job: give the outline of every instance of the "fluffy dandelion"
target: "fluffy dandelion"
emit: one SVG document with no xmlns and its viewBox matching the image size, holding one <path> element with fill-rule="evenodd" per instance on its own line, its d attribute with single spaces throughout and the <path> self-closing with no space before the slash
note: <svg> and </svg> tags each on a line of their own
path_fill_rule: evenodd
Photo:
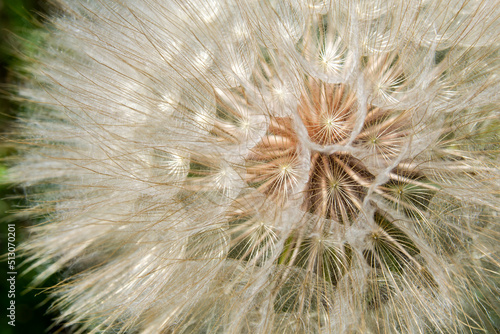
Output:
<svg viewBox="0 0 500 334">
<path fill-rule="evenodd" d="M 11 171 L 20 184 L 29 188 L 34 214 L 42 217 L 25 246 L 32 268 L 41 268 L 38 282 L 59 271 L 67 278 L 52 290 L 59 321 L 89 333 L 491 333 L 500 330 L 499 273 L 499 78 L 500 8 L 496 1 L 482 0 L 354 0 L 192 0 L 90 1 L 63 0 L 26 66 L 30 77 L 19 93 L 29 104 L 19 125 L 18 142 L 23 154 Z"/>
</svg>

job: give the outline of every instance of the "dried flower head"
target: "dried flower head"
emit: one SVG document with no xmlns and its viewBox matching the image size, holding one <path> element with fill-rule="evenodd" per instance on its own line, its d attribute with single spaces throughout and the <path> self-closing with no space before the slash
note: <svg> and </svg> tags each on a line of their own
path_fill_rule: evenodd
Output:
<svg viewBox="0 0 500 334">
<path fill-rule="evenodd" d="M 36 212 L 44 214 L 46 222 L 33 228 L 27 247 L 33 267 L 46 265 L 38 280 L 57 272 L 66 272 L 68 278 L 53 290 L 61 321 L 91 333 L 447 333 L 493 332 L 500 329 L 499 272 L 499 82 L 500 8 L 496 1 L 480 0 L 356 0 L 140 0 L 64 0 L 30 65 L 32 78 L 19 94 L 33 102 L 18 134 L 25 143 L 23 160 L 11 171 L 18 181 L 31 187 Z"/>
</svg>

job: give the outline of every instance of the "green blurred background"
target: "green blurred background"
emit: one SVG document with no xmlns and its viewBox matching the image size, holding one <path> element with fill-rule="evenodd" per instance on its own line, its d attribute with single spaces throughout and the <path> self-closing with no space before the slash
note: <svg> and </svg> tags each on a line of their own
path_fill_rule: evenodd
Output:
<svg viewBox="0 0 500 334">
<path fill-rule="evenodd" d="M 29 32 L 37 27 L 37 22 L 42 20 L 40 14 L 47 10 L 47 0 L 0 0 L 0 103 L 0 162 L 0 254 L 4 255 L 7 251 L 7 223 L 16 223 L 16 245 L 26 238 L 28 222 L 20 220 L 14 220 L 11 216 L 11 212 L 22 206 L 24 202 L 14 197 L 19 194 L 20 190 L 8 184 L 6 177 L 6 159 L 15 152 L 5 144 L 5 134 L 11 127 L 18 106 L 7 98 L 8 92 L 12 91 L 11 87 L 19 82 L 12 70 L 20 64 L 20 60 L 15 54 L 14 50 L 22 48 L 22 39 L 29 36 Z M 71 331 L 52 325 L 57 314 L 47 312 L 51 302 L 47 300 L 47 295 L 43 291 L 43 287 L 29 291 L 28 288 L 36 272 L 20 275 L 22 258 L 17 257 L 16 262 L 18 275 L 16 282 L 16 318 L 15 327 L 8 325 L 7 309 L 10 299 L 8 298 L 7 265 L 5 256 L 3 256 L 0 263 L 1 291 L 0 334 L 8 334 L 71 333 Z M 44 286 L 48 286 L 53 282 L 46 282 Z"/>
</svg>

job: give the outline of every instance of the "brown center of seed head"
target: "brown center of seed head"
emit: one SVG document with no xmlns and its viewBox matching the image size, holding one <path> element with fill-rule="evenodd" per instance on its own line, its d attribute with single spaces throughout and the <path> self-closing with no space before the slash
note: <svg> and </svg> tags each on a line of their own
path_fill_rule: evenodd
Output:
<svg viewBox="0 0 500 334">
<path fill-rule="evenodd" d="M 344 152 L 337 152 L 329 155 L 312 150 L 307 184 L 302 194 L 304 195 L 302 207 L 305 211 L 330 219 L 345 223 L 355 218 L 361 207 L 365 194 L 366 187 L 373 177 L 359 160 Z M 275 201 L 283 205 L 299 181 L 300 155 L 297 135 L 293 128 L 292 119 L 288 117 L 275 117 L 271 119 L 267 134 L 248 156 L 247 182 Z M 350 138 L 355 121 L 356 96 L 348 91 L 344 84 L 327 84 L 310 78 L 306 83 L 306 87 L 301 97 L 298 112 L 311 140 L 319 145 L 345 144 Z"/>
</svg>

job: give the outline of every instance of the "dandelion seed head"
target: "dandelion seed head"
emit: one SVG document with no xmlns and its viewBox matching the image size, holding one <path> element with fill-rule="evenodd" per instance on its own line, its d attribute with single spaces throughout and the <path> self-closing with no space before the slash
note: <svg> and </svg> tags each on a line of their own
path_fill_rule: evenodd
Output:
<svg viewBox="0 0 500 334">
<path fill-rule="evenodd" d="M 37 49 L 31 77 L 20 92 L 32 110 L 21 122 L 19 150 L 26 152 L 11 172 L 18 182 L 29 187 L 37 210 L 45 213 L 47 223 L 33 228 L 26 252 L 34 266 L 48 265 L 38 278 L 40 282 L 55 271 L 68 272 L 69 280 L 53 291 L 61 321 L 90 332 L 187 333 L 397 333 L 429 332 L 458 333 L 479 328 L 487 332 L 499 327 L 490 316 L 499 305 L 492 297 L 498 286 L 498 165 L 498 65 L 497 8 L 489 1 L 354 1 L 328 0 L 244 1 L 233 0 L 145 1 L 65 1 L 61 2 L 62 14 L 53 20 L 43 48 Z"/>
</svg>

